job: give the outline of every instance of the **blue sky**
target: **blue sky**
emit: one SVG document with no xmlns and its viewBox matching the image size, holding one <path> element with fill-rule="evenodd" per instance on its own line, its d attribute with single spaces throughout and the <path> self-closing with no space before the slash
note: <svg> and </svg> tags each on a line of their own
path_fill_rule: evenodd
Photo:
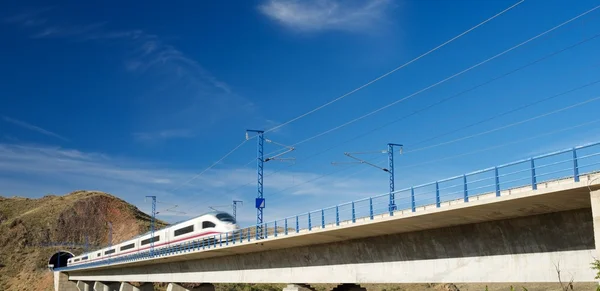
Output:
<svg viewBox="0 0 600 291">
<path fill-rule="evenodd" d="M 208 206 L 228 205 L 233 198 L 245 201 L 238 214 L 244 224 L 254 222 L 255 172 L 255 139 L 248 142 L 209 171 L 197 175 L 244 140 L 245 128 L 269 129 L 284 124 L 266 135 L 272 141 L 291 146 L 408 96 L 414 96 L 360 120 L 297 145 L 294 152 L 285 156 L 297 158 L 295 163 L 272 161 L 265 165 L 266 220 L 388 191 L 387 174 L 366 166 L 334 166 L 330 163 L 348 161 L 343 152 L 383 150 L 388 142 L 405 144 L 405 153 L 397 157 L 397 188 L 420 184 L 562 148 L 599 140 L 597 117 L 600 101 L 595 101 L 489 133 L 479 134 L 599 97 L 600 43 L 600 8 L 477 67 L 417 94 L 413 94 L 498 54 L 597 6 L 597 0 L 527 0 L 465 35 L 363 89 L 291 123 L 285 123 L 392 70 L 517 3 L 513 0 L 402 1 L 380 0 L 354 1 L 319 0 L 315 1 L 261 0 L 253 1 L 224 1 L 136 5 L 112 1 L 97 2 L 65 1 L 49 6 L 47 2 L 25 1 L 3 3 L 0 15 L 0 65 L 0 195 L 38 197 L 49 193 L 62 194 L 78 189 L 105 190 L 149 211 L 144 195 L 157 195 L 159 211 L 170 207 L 187 213 L 163 212 L 158 216 L 171 222 L 209 210 Z M 579 89 L 483 123 L 478 121 L 575 88 Z M 385 155 L 364 156 L 370 161 L 385 165 Z M 266 144 L 265 152 L 281 149 L 275 144 Z M 546 56 L 543 60 L 510 74 L 502 76 Z M 428 106 L 467 90 L 440 105 Z M 471 127 L 438 137 L 473 123 Z M 379 126 L 409 116 L 375 131 Z M 493 150 L 470 153 L 495 146 Z"/>
</svg>

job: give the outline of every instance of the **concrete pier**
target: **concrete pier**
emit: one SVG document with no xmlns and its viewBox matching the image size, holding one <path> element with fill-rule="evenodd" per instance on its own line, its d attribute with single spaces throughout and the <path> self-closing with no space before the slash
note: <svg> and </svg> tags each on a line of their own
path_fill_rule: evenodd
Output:
<svg viewBox="0 0 600 291">
<path fill-rule="evenodd" d="M 92 282 L 78 281 L 77 282 L 77 286 L 79 290 L 80 291 L 94 291 L 93 284 Z"/>
<path fill-rule="evenodd" d="M 154 291 L 154 287 L 152 283 L 144 283 L 139 286 L 139 287 L 134 286 L 126 282 L 121 282 L 121 284 L 119 290 L 120 291 Z"/>
<path fill-rule="evenodd" d="M 174 283 L 169 283 L 167 287 L 167 291 L 214 291 L 214 287 L 211 283 L 210 285 L 209 283 L 210 287 L 205 287 L 205 289 L 201 289 L 201 287 L 192 288 L 192 289 L 185 288 L 178 284 Z M 209 288 L 212 287 L 212 289 Z"/>
<path fill-rule="evenodd" d="M 120 285 L 122 284 L 115 282 L 110 282 L 106 283 L 97 281 L 95 282 L 94 283 L 94 291 L 119 291 Z"/>
<path fill-rule="evenodd" d="M 54 274 L 54 290 L 57 291 L 79 291 L 79 289 L 76 283 L 71 281 L 69 281 L 69 276 L 64 273 L 55 271 Z"/>
</svg>

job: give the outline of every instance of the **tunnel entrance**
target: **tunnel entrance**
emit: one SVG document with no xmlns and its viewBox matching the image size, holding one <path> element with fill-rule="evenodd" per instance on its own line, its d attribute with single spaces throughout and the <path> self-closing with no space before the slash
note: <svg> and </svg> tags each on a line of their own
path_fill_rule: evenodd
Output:
<svg viewBox="0 0 600 291">
<path fill-rule="evenodd" d="M 48 262 L 48 267 L 51 268 L 66 267 L 67 265 L 67 260 L 75 256 L 71 253 L 66 251 L 60 251 L 52 255 Z"/>
</svg>

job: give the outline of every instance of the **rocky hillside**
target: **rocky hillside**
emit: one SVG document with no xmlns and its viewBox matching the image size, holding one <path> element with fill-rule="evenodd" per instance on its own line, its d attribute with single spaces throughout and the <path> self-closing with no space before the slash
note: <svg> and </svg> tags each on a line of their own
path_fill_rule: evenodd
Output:
<svg viewBox="0 0 600 291">
<path fill-rule="evenodd" d="M 58 250 L 67 250 L 77 255 L 83 252 L 86 239 L 91 249 L 95 246 L 104 246 L 108 244 L 109 222 L 113 225 L 113 242 L 125 240 L 149 230 L 151 217 L 140 211 L 134 206 L 116 197 L 106 193 L 93 191 L 78 191 L 62 196 L 49 195 L 38 199 L 33 199 L 18 197 L 7 198 L 0 196 L 0 290 L 52 290 L 52 275 L 46 268 L 49 257 Z M 62 243 L 75 244 L 75 247 L 48 246 L 49 243 Z M 166 224 L 161 221 L 156 222 L 160 228 Z"/>
</svg>

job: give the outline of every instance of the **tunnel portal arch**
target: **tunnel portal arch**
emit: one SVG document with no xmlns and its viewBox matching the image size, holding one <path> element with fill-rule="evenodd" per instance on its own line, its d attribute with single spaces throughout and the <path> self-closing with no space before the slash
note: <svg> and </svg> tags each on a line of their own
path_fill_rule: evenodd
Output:
<svg viewBox="0 0 600 291">
<path fill-rule="evenodd" d="M 74 254 L 70 252 L 61 250 L 57 252 L 52 255 L 48 262 L 48 267 L 56 268 L 61 267 L 66 267 L 67 265 L 67 260 L 75 256 L 74 255 Z"/>
</svg>

